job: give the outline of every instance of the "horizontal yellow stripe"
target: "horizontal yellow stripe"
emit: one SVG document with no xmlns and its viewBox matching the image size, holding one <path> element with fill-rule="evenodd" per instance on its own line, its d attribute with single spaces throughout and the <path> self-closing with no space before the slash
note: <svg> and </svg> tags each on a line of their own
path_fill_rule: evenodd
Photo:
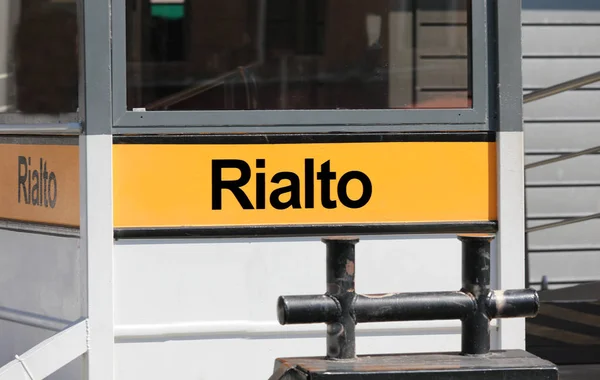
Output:
<svg viewBox="0 0 600 380">
<path fill-rule="evenodd" d="M 496 220 L 496 143 L 481 142 L 378 142 L 380 143 L 204 145 L 156 145 L 114 144 L 114 223 L 116 228 L 231 226 L 264 225 L 304 225 L 308 224 L 466 222 Z M 239 187 L 239 197 L 247 198 L 252 209 L 243 209 L 231 190 L 213 191 L 218 182 L 240 180 L 241 170 L 236 168 L 214 169 L 217 160 L 235 160 L 237 166 L 247 166 L 250 177 L 245 185 Z M 312 159 L 314 171 L 306 175 L 306 159 Z M 222 196 L 221 209 L 214 209 L 215 197 Z M 330 167 L 328 173 L 336 178 L 328 181 L 319 178 L 327 175 L 326 164 Z M 291 185 L 292 191 L 278 193 L 278 189 Z M 265 196 L 260 195 L 263 181 Z M 364 189 L 371 187 L 371 197 Z M 325 191 L 327 182 L 330 186 L 329 192 Z"/>
<path fill-rule="evenodd" d="M 79 192 L 79 152 L 77 146 L 59 145 L 0 144 L 0 218 L 27 222 L 67 226 L 74 227 L 79 226 L 80 215 Z"/>
</svg>

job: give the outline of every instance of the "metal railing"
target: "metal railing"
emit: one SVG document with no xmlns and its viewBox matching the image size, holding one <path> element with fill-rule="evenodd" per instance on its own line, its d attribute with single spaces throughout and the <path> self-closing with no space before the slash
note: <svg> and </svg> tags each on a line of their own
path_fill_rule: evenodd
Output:
<svg viewBox="0 0 600 380">
<path fill-rule="evenodd" d="M 600 71 L 564 82 L 543 89 L 537 90 L 527 94 L 523 98 L 523 102 L 524 104 L 549 97 L 563 92 L 571 90 L 578 89 L 587 85 L 600 81 Z"/>
<path fill-rule="evenodd" d="M 593 83 L 600 81 L 600 71 L 593 73 L 546 88 L 534 91 L 527 94 L 523 97 L 523 104 L 528 103 L 568 91 L 580 88 Z M 554 163 L 567 160 L 581 156 L 600 152 L 600 145 L 573 153 L 562 154 L 556 157 L 540 161 L 525 165 L 525 170 L 543 166 Z M 529 233 L 581 222 L 593 219 L 600 217 L 600 213 L 596 213 L 587 216 L 565 219 L 561 221 L 528 228 L 526 228 L 526 233 Z"/>
<path fill-rule="evenodd" d="M 590 84 L 595 83 L 600 81 L 600 71 L 577 78 L 542 89 L 531 92 L 523 96 L 523 103 L 525 104 L 559 94 L 568 91 L 578 89 Z M 525 257 L 525 277 L 526 287 L 530 286 L 528 234 L 530 233 L 582 222 L 594 219 L 600 218 L 600 213 L 596 213 L 585 216 L 564 219 L 557 222 L 548 223 L 533 227 L 525 227 L 525 240 L 526 248 Z M 600 152 L 600 145 L 590 148 L 571 153 L 562 154 L 552 158 L 531 163 L 524 166 L 525 170 L 540 167 L 551 164 L 590 154 L 594 154 Z M 542 287 L 543 291 L 548 288 L 548 279 L 544 276 Z M 527 221 L 527 212 L 525 218 Z"/>
</svg>

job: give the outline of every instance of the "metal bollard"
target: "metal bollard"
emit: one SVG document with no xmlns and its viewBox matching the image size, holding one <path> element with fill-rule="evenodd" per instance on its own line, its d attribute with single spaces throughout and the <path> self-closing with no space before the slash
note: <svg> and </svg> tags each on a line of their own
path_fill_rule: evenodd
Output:
<svg viewBox="0 0 600 380">
<path fill-rule="evenodd" d="M 536 291 L 531 289 L 500 291 L 492 291 L 490 287 L 490 248 L 493 235 L 463 235 L 458 237 L 462 243 L 462 287 L 460 291 L 417 293 L 397 293 L 381 295 L 363 295 L 355 293 L 355 246 L 360 240 L 356 238 L 328 238 L 321 240 L 326 244 L 327 290 L 324 295 L 280 296 L 277 305 L 279 324 L 327 323 L 327 360 L 356 358 L 355 327 L 357 323 L 424 320 L 441 320 L 458 319 L 462 321 L 462 340 L 461 355 L 484 355 L 490 352 L 490 320 L 496 318 L 535 317 L 539 308 L 539 299 Z"/>
</svg>

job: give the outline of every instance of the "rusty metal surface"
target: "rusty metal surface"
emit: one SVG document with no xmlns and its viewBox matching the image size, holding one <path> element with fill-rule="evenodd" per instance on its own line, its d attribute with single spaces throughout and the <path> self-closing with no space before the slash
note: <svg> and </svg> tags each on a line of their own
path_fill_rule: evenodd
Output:
<svg viewBox="0 0 600 380">
<path fill-rule="evenodd" d="M 298 374 L 304 374 L 302 379 L 313 380 L 335 378 L 368 380 L 373 379 L 433 379 L 437 380 L 454 379 L 471 379 L 494 380 L 498 379 L 525 380 L 551 380 L 558 379 L 558 370 L 556 366 L 525 351 L 516 350 L 494 351 L 482 356 L 466 356 L 454 353 L 409 354 L 360 356 L 352 360 L 327 360 L 321 357 L 303 358 L 288 358 L 278 359 L 278 364 L 290 368 L 296 368 Z"/>
</svg>

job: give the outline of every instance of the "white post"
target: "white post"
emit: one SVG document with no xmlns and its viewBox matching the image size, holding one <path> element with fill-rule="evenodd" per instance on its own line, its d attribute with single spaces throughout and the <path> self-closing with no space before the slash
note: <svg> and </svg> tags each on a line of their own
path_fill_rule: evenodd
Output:
<svg viewBox="0 0 600 380">
<path fill-rule="evenodd" d="M 87 292 L 89 327 L 88 380 L 109 380 L 113 379 L 114 364 L 113 360 L 114 340 L 113 299 L 113 272 L 112 181 L 112 137 L 108 135 L 83 135 L 80 140 L 81 162 L 81 179 L 82 183 L 81 204 L 82 215 L 81 226 L 81 247 L 82 253 L 87 259 L 88 275 Z"/>
<path fill-rule="evenodd" d="M 497 263 L 498 261 L 498 284 L 500 289 L 522 289 L 525 285 L 525 237 L 524 154 L 522 104 L 521 43 L 521 0 L 498 1 L 496 5 L 498 57 L 498 79 L 499 83 L 498 110 L 499 133 L 497 134 L 498 214 L 499 230 Z M 526 320 L 521 318 L 500 320 L 500 349 L 525 349 Z"/>
<path fill-rule="evenodd" d="M 87 358 L 87 379 L 92 380 L 114 380 L 113 249 L 112 155 L 111 43 L 111 1 L 92 0 L 82 2 L 83 6 L 84 46 L 79 51 L 83 51 L 85 100 L 83 109 L 85 130 L 80 139 L 81 201 L 81 252 L 87 259 L 87 314 L 89 321 L 89 350 Z"/>
<path fill-rule="evenodd" d="M 498 288 L 503 290 L 514 289 L 522 289 L 525 285 L 525 272 L 524 265 L 525 261 L 524 216 L 524 176 L 523 147 L 523 131 L 507 131 L 498 133 L 497 151 L 498 185 L 498 214 L 499 226 L 497 258 L 498 272 Z M 525 349 L 525 325 L 526 321 L 523 317 L 514 319 L 502 319 L 498 321 L 500 327 L 499 344 L 499 349 Z"/>
</svg>

